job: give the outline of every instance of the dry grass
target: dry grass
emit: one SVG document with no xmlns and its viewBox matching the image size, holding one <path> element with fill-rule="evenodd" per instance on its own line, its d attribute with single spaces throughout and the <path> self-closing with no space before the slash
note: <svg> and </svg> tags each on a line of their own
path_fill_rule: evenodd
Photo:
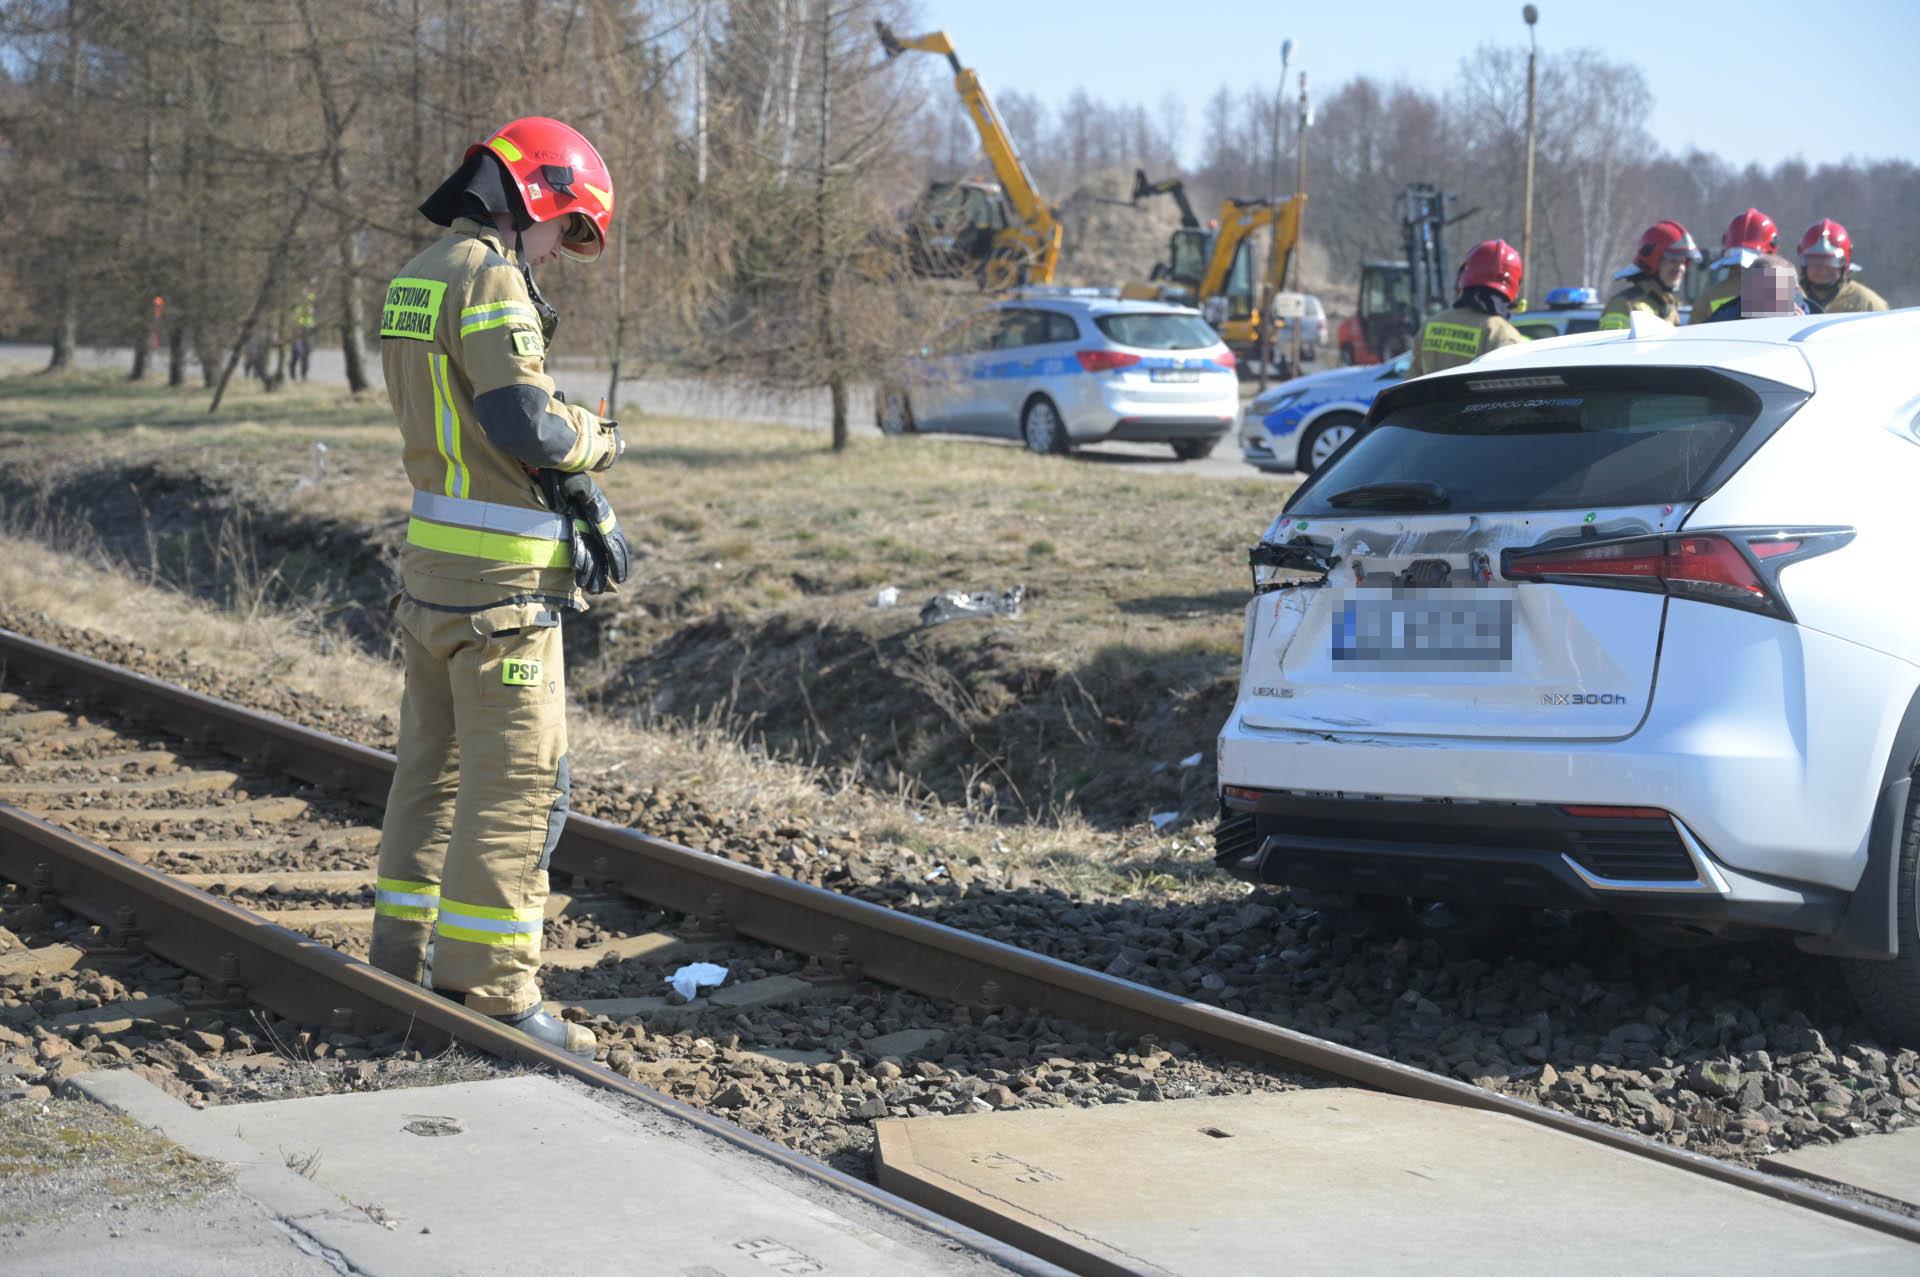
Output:
<svg viewBox="0 0 1920 1277">
<path fill-rule="evenodd" d="M 1227 482 L 1130 473 L 1127 461 L 1037 458 L 1020 450 L 949 439 L 856 437 L 847 454 L 834 455 L 815 432 L 724 422 L 645 417 L 631 425 L 628 456 L 603 482 L 630 536 L 645 556 L 638 599 L 672 598 L 684 611 L 724 603 L 735 611 L 776 610 L 845 620 L 865 615 L 874 590 L 895 585 L 906 608 L 946 589 L 997 589 L 1023 581 L 1032 601 L 1022 628 L 1027 646 L 1074 660 L 1112 645 L 1159 650 L 1235 651 L 1246 580 L 1244 549 L 1278 509 L 1293 481 L 1256 476 Z M 268 396 L 249 386 L 217 420 L 207 419 L 203 395 L 128 384 L 110 374 L 0 378 L 0 464 L 42 468 L 136 461 L 207 473 L 254 493 L 268 506 L 363 523 L 401 520 L 412 495 L 398 466 L 397 443 L 385 402 L 307 386 Z"/>
<path fill-rule="evenodd" d="M 1287 487 L 1268 478 L 1225 482 L 1128 473 L 1126 464 L 1035 458 L 1020 450 L 933 438 L 859 438 L 839 457 L 813 432 L 721 422 L 644 418 L 632 424 L 629 453 L 605 484 L 642 556 L 636 608 L 620 624 L 667 627 L 715 610 L 833 621 L 883 633 L 913 628 L 918 605 L 938 591 L 1028 585 L 1027 616 L 995 631 L 1014 640 L 1026 659 L 1070 670 L 1128 669 L 1165 658 L 1231 662 L 1238 651 L 1245 547 L 1278 508 Z M 303 386 L 271 396 L 244 387 L 218 421 L 205 417 L 205 395 L 130 385 L 111 374 L 0 378 L 0 465 L 35 474 L 118 465 L 199 471 L 256 496 L 266 508 L 398 529 L 410 497 L 385 403 Z M 704 720 L 661 727 L 574 713 L 577 774 L 633 778 L 751 813 L 837 824 L 948 856 L 982 855 L 1030 866 L 1039 880 L 1092 895 L 1184 881 L 1195 857 L 1192 839 L 1096 832 L 1070 813 L 1014 824 L 905 793 L 876 794 L 827 769 L 772 759 L 739 739 L 717 710 Z M 130 571 L 48 555 L 43 528 L 0 542 L 0 595 L 62 623 L 216 660 L 228 674 L 273 679 L 291 690 L 370 714 L 392 714 L 399 700 L 398 669 L 327 633 L 310 615 L 207 605 Z M 901 592 L 897 609 L 871 608 L 873 591 L 889 584 Z"/>
</svg>

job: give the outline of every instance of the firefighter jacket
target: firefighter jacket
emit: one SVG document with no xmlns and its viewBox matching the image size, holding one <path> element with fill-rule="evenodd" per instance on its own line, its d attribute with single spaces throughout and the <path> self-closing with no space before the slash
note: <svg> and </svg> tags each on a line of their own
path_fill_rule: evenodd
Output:
<svg viewBox="0 0 1920 1277">
<path fill-rule="evenodd" d="M 1742 268 L 1734 263 L 1723 267 L 1711 267 L 1707 284 L 1693 303 L 1689 324 L 1710 322 L 1721 308 L 1739 299 Z"/>
<path fill-rule="evenodd" d="M 1604 309 L 1598 327 L 1601 331 L 1623 329 L 1630 327 L 1629 313 L 1634 310 L 1644 310 L 1669 323 L 1679 324 L 1679 299 L 1661 284 L 1657 276 L 1641 273 L 1633 276 L 1627 286 L 1610 298 Z M 1734 289 L 1737 296 L 1737 275 Z"/>
<path fill-rule="evenodd" d="M 567 519 L 546 506 L 528 468 L 577 472 L 596 466 L 614 445 L 611 424 L 555 397 L 554 384 L 544 371 L 544 331 L 525 282 L 495 227 L 462 217 L 441 239 L 410 261 L 387 288 L 380 330 L 386 384 L 403 439 L 403 465 L 414 492 L 401 571 L 407 594 L 426 605 L 458 610 L 509 600 L 581 608 L 571 568 L 571 532 Z"/>
<path fill-rule="evenodd" d="M 1799 285 L 1813 313 L 1837 314 L 1889 310 L 1889 304 L 1876 292 L 1853 279 L 1845 279 L 1832 288 L 1830 299 L 1822 301 L 1819 293 L 1826 291 L 1811 283 L 1802 272 Z"/>
<path fill-rule="evenodd" d="M 1430 317 L 1416 336 L 1408 375 L 1414 377 L 1468 363 L 1489 350 L 1527 340 L 1506 318 L 1457 305 Z"/>
</svg>

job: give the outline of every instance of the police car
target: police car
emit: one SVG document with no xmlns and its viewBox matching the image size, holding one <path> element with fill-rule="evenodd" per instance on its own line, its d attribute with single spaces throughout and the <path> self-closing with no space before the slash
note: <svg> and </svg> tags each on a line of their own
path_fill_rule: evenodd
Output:
<svg viewBox="0 0 1920 1277">
<path fill-rule="evenodd" d="M 903 376 L 876 394 L 876 423 L 885 434 L 947 432 L 1020 439 L 1035 453 L 1059 454 L 1099 441 L 1166 443 L 1181 461 L 1205 457 L 1233 427 L 1240 400 L 1232 353 L 1196 309 L 1159 303 L 1127 301 L 1093 290 L 1034 290 L 989 305 L 951 327 L 908 363 Z"/>
<path fill-rule="evenodd" d="M 1264 471 L 1310 473 L 1319 468 L 1356 432 L 1377 395 L 1405 378 L 1412 356 L 1407 352 L 1383 364 L 1344 367 L 1311 374 L 1273 387 L 1248 404 L 1242 416 L 1239 438 L 1244 461 Z M 1547 294 L 1543 309 L 1515 314 L 1510 319 L 1522 335 L 1532 340 L 1596 331 L 1603 308 L 1596 290 L 1589 288 L 1556 288 Z"/>
</svg>

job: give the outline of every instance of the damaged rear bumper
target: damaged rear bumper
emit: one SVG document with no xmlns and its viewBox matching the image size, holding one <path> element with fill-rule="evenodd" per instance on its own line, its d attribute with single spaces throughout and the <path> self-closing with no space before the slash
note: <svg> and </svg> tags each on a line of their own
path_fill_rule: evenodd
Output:
<svg viewBox="0 0 1920 1277">
<path fill-rule="evenodd" d="M 1408 897 L 1524 907 L 1599 910 L 1701 934 L 1733 936 L 1765 931 L 1825 936 L 1839 926 L 1851 894 L 1837 889 L 1766 879 L 1735 870 L 1716 859 L 1691 830 L 1672 816 L 1596 814 L 1593 810 L 1545 804 L 1368 799 L 1232 788 L 1214 836 L 1216 865 L 1244 881 L 1329 892 Z"/>
</svg>

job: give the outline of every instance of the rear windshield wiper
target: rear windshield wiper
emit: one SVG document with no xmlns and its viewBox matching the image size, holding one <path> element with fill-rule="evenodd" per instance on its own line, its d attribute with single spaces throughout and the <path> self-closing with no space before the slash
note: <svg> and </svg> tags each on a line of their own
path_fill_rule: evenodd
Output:
<svg viewBox="0 0 1920 1277">
<path fill-rule="evenodd" d="M 1326 499 L 1328 505 L 1335 508 L 1368 507 L 1384 509 L 1440 509 L 1450 505 L 1450 496 L 1440 484 L 1426 481 L 1393 481 L 1362 485 L 1336 493 Z"/>
</svg>

